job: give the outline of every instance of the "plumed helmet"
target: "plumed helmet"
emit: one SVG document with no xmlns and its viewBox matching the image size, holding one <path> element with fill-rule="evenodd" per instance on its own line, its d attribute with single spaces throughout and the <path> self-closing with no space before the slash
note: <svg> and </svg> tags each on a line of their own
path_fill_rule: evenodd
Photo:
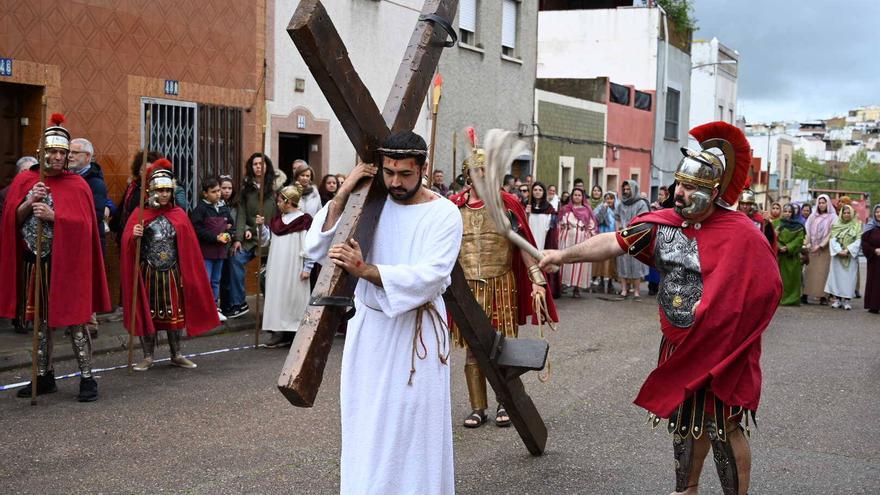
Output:
<svg viewBox="0 0 880 495">
<path fill-rule="evenodd" d="M 743 189 L 739 197 L 738 202 L 741 204 L 756 204 L 756 194 L 753 190 L 749 189 Z"/>
<path fill-rule="evenodd" d="M 699 142 L 701 151 L 682 149 L 684 156 L 675 175 L 678 180 L 706 188 L 717 188 L 719 193 L 716 204 L 728 209 L 732 209 L 745 185 L 748 175 L 751 159 L 751 147 L 743 132 L 738 128 L 725 122 L 717 121 L 698 126 L 690 130 L 690 134 Z"/>
<path fill-rule="evenodd" d="M 475 168 L 485 167 L 486 161 L 486 156 L 485 151 L 481 148 L 476 148 L 463 162 L 462 166 L 462 170 L 465 171 Z"/>
<path fill-rule="evenodd" d="M 171 162 L 167 158 L 162 158 L 152 163 L 147 170 L 148 183 L 150 192 L 154 192 L 161 189 L 169 189 L 173 190 L 176 186 L 176 182 L 172 171 L 173 167 Z"/>
<path fill-rule="evenodd" d="M 69 150 L 70 134 L 68 130 L 61 125 L 66 121 L 63 114 L 57 113 L 53 113 L 50 118 L 50 126 L 45 129 L 43 137 L 44 141 L 44 148 L 48 149 L 52 148 Z"/>
</svg>

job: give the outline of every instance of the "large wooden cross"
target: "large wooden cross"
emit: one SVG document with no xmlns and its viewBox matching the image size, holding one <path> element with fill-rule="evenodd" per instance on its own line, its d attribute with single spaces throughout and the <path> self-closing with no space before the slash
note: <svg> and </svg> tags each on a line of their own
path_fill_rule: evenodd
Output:
<svg viewBox="0 0 880 495">
<path fill-rule="evenodd" d="M 375 163 L 377 146 L 392 132 L 414 128 L 447 37 L 452 34 L 451 23 L 457 9 L 458 0 L 426 0 L 382 114 L 354 69 L 344 45 L 320 0 L 301 0 L 287 30 L 360 157 L 365 163 Z M 452 276 L 452 284 L 444 295 L 444 300 L 463 336 L 498 398 L 505 406 L 513 423 L 531 454 L 540 456 L 545 447 L 547 431 L 542 419 L 519 378 L 523 372 L 544 368 L 548 347 L 545 341 L 506 339 L 494 330 L 489 319 L 472 295 L 460 266 L 456 264 Z M 302 407 L 313 406 L 335 333 L 353 304 L 352 296 L 358 280 L 334 265 L 325 267 L 322 271 L 278 381 L 278 388 L 292 404 Z M 364 180 L 351 194 L 334 238 L 334 244 L 353 238 L 358 241 L 366 258 L 372 243 L 374 231 L 387 195 L 380 181 Z"/>
</svg>

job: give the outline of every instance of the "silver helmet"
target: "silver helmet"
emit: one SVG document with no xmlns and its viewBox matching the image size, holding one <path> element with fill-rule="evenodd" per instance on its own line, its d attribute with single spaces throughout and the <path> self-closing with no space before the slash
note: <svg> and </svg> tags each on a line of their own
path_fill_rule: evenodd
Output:
<svg viewBox="0 0 880 495">
<path fill-rule="evenodd" d="M 705 213 L 711 206 L 713 194 L 719 189 L 724 176 L 724 163 L 721 158 L 710 150 L 694 151 L 687 148 L 680 148 L 683 156 L 674 175 L 678 182 L 696 186 L 698 190 L 690 196 L 691 204 L 682 208 L 675 206 L 678 213 L 684 217 L 698 217 Z"/>
</svg>

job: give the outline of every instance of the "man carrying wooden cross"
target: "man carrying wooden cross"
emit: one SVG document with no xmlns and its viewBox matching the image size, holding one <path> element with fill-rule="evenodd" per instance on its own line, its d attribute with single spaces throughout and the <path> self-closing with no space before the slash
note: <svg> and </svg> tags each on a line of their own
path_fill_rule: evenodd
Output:
<svg viewBox="0 0 880 495">
<path fill-rule="evenodd" d="M 421 185 L 428 150 L 424 139 L 409 130 L 391 134 L 377 151 L 382 158 L 381 171 L 374 165 L 361 163 L 356 167 L 332 200 L 318 213 L 306 237 L 305 248 L 309 259 L 328 259 L 359 279 L 355 291 L 355 316 L 349 321 L 342 361 L 340 399 L 342 428 L 341 493 L 395 493 L 450 494 L 454 492 L 449 368 L 447 364 L 449 349 L 445 324 L 446 311 L 442 295 L 451 282 L 450 276 L 457 259 L 462 237 L 462 219 L 455 205 Z M 361 179 L 380 173 L 388 192 L 366 260 L 355 240 L 330 246 L 350 194 Z"/>
</svg>

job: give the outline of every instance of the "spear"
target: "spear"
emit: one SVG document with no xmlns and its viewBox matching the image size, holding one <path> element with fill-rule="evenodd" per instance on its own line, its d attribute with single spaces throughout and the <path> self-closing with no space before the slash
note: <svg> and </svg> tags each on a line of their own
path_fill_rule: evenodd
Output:
<svg viewBox="0 0 880 495">
<path fill-rule="evenodd" d="M 259 348 L 260 334 L 262 329 L 260 273 L 262 270 L 262 255 L 261 226 L 256 226 L 256 248 L 257 270 L 256 274 L 257 282 L 257 289 L 255 305 L 255 328 L 254 349 Z M 272 184 L 266 184 L 267 171 L 266 148 L 266 134 L 268 115 L 268 101 L 264 98 L 264 117 L 262 125 L 261 142 L 261 151 L 260 155 L 262 162 L 262 184 L 259 189 L 258 196 L 258 204 L 259 216 L 263 217 L 265 225 L 265 217 L 264 196 L 266 187 L 272 187 Z M 265 86 L 267 69 L 267 63 L 264 58 L 263 65 L 263 75 L 260 88 L 265 90 Z"/>
<path fill-rule="evenodd" d="M 434 161 L 434 154 L 436 141 L 437 123 L 437 118 L 440 100 L 442 95 L 442 86 L 443 80 L 442 75 L 438 73 L 434 79 L 434 86 L 432 94 L 432 105 L 431 109 L 432 115 L 431 144 L 429 149 L 428 164 L 426 174 L 429 182 L 431 184 Z"/>
<path fill-rule="evenodd" d="M 31 399 L 31 405 L 36 405 L 37 391 L 38 360 L 39 342 L 39 333 L 43 331 L 42 326 L 42 256 L 43 222 L 37 217 L 36 222 L 36 258 L 34 272 L 34 330 L 32 340 Z M 39 180 L 42 184 L 45 179 L 45 168 L 46 164 L 45 149 L 45 136 L 41 136 L 37 153 L 39 172 Z M 47 104 L 47 98 L 44 91 L 41 104 L 41 122 L 46 122 Z"/>
<path fill-rule="evenodd" d="M 128 344 L 128 369 L 130 373 L 133 371 L 133 344 L 138 310 L 137 303 L 139 288 L 139 277 L 137 272 L 140 258 L 142 237 L 137 237 L 135 240 L 134 268 L 133 279 L 131 311 Z M 144 212 L 146 192 L 147 156 L 150 145 L 151 132 L 150 134 L 151 108 L 148 103 L 145 112 L 145 138 L 144 147 L 142 151 L 142 156 L 140 172 L 139 210 L 138 222 L 143 228 L 144 220 Z"/>
<path fill-rule="evenodd" d="M 452 180 L 454 184 L 457 179 L 456 169 L 457 157 L 457 131 L 454 131 L 452 137 L 453 137 L 452 150 Z"/>
</svg>

